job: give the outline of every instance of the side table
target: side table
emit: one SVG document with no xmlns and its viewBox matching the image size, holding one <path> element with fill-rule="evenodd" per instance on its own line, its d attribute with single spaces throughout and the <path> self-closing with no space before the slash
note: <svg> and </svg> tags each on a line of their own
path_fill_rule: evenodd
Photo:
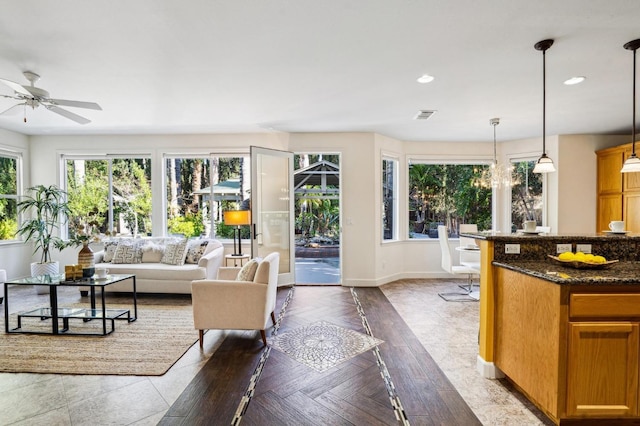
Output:
<svg viewBox="0 0 640 426">
<path fill-rule="evenodd" d="M 241 267 L 242 266 L 248 261 L 250 257 L 248 254 L 244 254 L 239 256 L 230 254 L 226 255 L 225 256 L 225 266 Z"/>
</svg>

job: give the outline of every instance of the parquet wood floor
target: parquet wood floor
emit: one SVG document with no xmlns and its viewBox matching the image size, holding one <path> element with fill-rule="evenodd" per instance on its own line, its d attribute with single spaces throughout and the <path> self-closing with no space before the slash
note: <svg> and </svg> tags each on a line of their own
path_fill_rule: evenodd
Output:
<svg viewBox="0 0 640 426">
<path fill-rule="evenodd" d="M 322 373 L 317 372 L 275 349 L 271 349 L 254 394 L 239 424 L 257 425 L 399 425 L 391 404 L 388 391 L 372 350 L 365 352 Z M 479 421 L 380 290 L 376 288 L 357 288 L 356 292 L 365 314 L 373 336 L 385 342 L 378 347 L 409 423 L 413 425 L 480 425 Z M 263 346 L 256 332 L 232 332 L 161 420 L 160 425 L 192 425 L 231 424 L 239 404 L 263 351 Z M 321 320 L 364 333 L 364 327 L 349 289 L 342 287 L 304 287 L 295 287 L 293 297 L 280 324 L 279 334 Z M 277 311 L 281 307 L 289 289 L 279 289 Z"/>
</svg>

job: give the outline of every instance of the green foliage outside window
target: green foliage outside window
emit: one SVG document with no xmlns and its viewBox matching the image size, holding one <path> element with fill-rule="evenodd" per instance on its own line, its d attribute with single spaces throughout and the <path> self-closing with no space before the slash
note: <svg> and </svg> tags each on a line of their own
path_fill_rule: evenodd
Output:
<svg viewBox="0 0 640 426">
<path fill-rule="evenodd" d="M 410 164 L 409 169 L 409 234 L 411 238 L 428 237 L 437 238 L 437 225 L 442 224 L 446 225 L 452 235 L 457 235 L 458 224 L 471 223 L 478 224 L 478 230 L 491 229 L 491 189 L 475 185 L 482 173 L 482 167 L 475 165 L 443 164 Z"/>
<path fill-rule="evenodd" d="M 0 156 L 0 240 L 9 240 L 14 239 L 18 228 L 17 191 L 17 184 L 18 180 L 17 171 L 17 158 Z"/>
<path fill-rule="evenodd" d="M 73 239 L 81 227 L 89 225 L 96 228 L 100 234 L 119 234 L 146 235 L 151 233 L 151 163 L 149 159 L 135 159 L 84 160 L 80 159 L 69 159 L 66 164 L 67 178 L 67 189 L 71 214 L 69 220 L 69 237 Z M 109 205 L 110 194 L 114 205 Z M 110 209 L 113 213 L 113 218 L 110 217 Z M 109 186 L 110 179 L 113 184 Z"/>
</svg>

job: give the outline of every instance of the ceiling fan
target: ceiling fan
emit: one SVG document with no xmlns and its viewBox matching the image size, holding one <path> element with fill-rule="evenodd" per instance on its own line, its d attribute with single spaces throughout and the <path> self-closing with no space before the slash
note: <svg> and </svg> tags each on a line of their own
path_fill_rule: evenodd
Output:
<svg viewBox="0 0 640 426">
<path fill-rule="evenodd" d="M 29 71 L 24 71 L 23 74 L 30 84 L 24 86 L 9 80 L 0 78 L 0 81 L 15 91 L 12 96 L 0 94 L 1 97 L 15 99 L 21 102 L 0 113 L 0 115 L 7 113 L 21 106 L 25 107 L 25 113 L 24 122 L 26 122 L 26 107 L 28 106 L 35 109 L 41 105 L 48 110 L 67 118 L 80 124 L 86 124 L 91 122 L 90 120 L 60 107 L 63 106 L 99 110 L 103 110 L 97 103 L 58 99 L 53 99 L 49 97 L 49 92 L 34 85 L 40 78 L 39 74 Z"/>
</svg>

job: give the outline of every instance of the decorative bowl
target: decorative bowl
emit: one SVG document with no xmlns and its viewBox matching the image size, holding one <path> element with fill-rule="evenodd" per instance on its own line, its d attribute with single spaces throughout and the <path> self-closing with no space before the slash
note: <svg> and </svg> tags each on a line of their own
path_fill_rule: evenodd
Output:
<svg viewBox="0 0 640 426">
<path fill-rule="evenodd" d="M 547 255 L 552 259 L 558 263 L 562 264 L 564 266 L 570 267 L 576 269 L 605 269 L 609 268 L 620 260 L 613 260 L 607 261 L 603 263 L 593 263 L 585 262 L 574 260 L 562 260 L 557 257 L 552 255 Z"/>
</svg>

